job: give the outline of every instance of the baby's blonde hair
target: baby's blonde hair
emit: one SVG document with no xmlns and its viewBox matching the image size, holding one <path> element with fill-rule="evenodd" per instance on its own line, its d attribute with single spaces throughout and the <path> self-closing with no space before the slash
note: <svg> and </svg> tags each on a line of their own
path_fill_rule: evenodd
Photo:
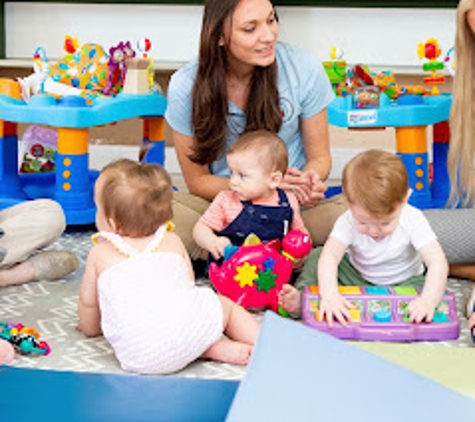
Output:
<svg viewBox="0 0 475 422">
<path fill-rule="evenodd" d="M 382 150 L 369 150 L 360 154 L 351 160 L 346 166 L 343 172 L 343 193 L 350 204 L 358 204 L 375 217 L 383 217 L 392 214 L 396 209 L 406 198 L 409 190 L 408 179 L 408 175 L 404 164 L 400 158 L 396 155 Z"/>
<path fill-rule="evenodd" d="M 267 171 L 279 171 L 285 174 L 288 166 L 288 152 L 285 144 L 278 135 L 272 132 L 264 130 L 253 131 L 247 132 L 238 138 L 228 151 L 227 155 L 238 153 L 245 151 L 252 150 L 259 158 L 259 162 Z"/>
<path fill-rule="evenodd" d="M 105 166 L 100 175 L 101 183 L 99 184 L 101 191 L 97 193 L 97 197 L 101 204 L 106 218 L 114 220 L 120 235 L 131 237 L 142 237 L 151 235 L 163 224 L 172 219 L 173 215 L 172 208 L 172 186 L 170 177 L 163 167 L 156 164 L 144 164 L 126 159 L 122 159 Z"/>
<path fill-rule="evenodd" d="M 457 11 L 455 48 L 456 64 L 450 120 L 451 139 L 449 145 L 449 151 L 447 164 L 451 182 L 451 193 L 449 203 L 456 206 L 458 202 L 463 206 L 473 206 L 475 191 L 475 143 L 474 139 L 475 133 L 475 108 L 474 104 L 475 98 L 475 37 L 467 21 L 466 16 L 468 11 L 475 8 L 475 0 L 460 0 Z"/>
</svg>

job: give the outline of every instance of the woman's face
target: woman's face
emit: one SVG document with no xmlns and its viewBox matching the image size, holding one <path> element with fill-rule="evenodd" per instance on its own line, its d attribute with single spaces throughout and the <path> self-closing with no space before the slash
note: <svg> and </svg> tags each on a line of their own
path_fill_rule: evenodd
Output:
<svg viewBox="0 0 475 422">
<path fill-rule="evenodd" d="M 228 59 L 230 64 L 258 66 L 266 67 L 273 63 L 275 59 L 275 47 L 279 31 L 279 27 L 275 14 L 273 6 L 268 0 L 240 0 L 236 7 L 234 12 L 225 22 L 223 34 L 220 45 L 226 46 L 228 53 Z"/>
<path fill-rule="evenodd" d="M 466 14 L 466 19 L 469 26 L 473 34 L 474 33 L 475 35 L 475 9 L 470 9 Z"/>
</svg>

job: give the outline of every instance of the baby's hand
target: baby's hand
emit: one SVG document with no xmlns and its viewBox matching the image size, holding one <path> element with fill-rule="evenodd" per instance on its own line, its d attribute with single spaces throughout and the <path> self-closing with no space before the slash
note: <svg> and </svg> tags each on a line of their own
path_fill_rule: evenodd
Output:
<svg viewBox="0 0 475 422">
<path fill-rule="evenodd" d="M 224 251 L 225 247 L 231 245 L 231 241 L 227 237 L 221 236 L 216 236 L 216 238 L 214 242 L 210 251 L 209 251 L 216 260 L 220 259 L 220 258 L 224 257 Z"/>
<path fill-rule="evenodd" d="M 427 322 L 431 322 L 433 318 L 435 309 L 437 304 L 434 304 L 433 301 L 421 295 L 410 303 L 408 307 L 409 319 L 410 322 L 419 323 L 424 321 Z"/>
<path fill-rule="evenodd" d="M 342 295 L 337 292 L 336 293 L 328 295 L 322 298 L 320 305 L 319 321 L 322 321 L 325 316 L 329 327 L 332 327 L 334 319 L 338 322 L 344 326 L 346 326 L 347 322 L 351 321 L 351 317 L 348 309 L 356 307 L 350 302 Z"/>
</svg>

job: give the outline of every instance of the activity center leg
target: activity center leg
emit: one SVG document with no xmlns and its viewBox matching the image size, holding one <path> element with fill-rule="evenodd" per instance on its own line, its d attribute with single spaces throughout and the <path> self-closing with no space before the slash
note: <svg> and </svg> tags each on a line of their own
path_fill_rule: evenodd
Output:
<svg viewBox="0 0 475 422">
<path fill-rule="evenodd" d="M 143 145 L 148 148 L 143 160 L 145 163 L 156 163 L 162 165 L 165 163 L 165 122 L 163 117 L 156 117 L 152 118 L 144 118 L 143 127 L 144 134 L 143 137 Z"/>
<path fill-rule="evenodd" d="M 409 202 L 413 205 L 422 209 L 432 207 L 432 201 L 429 182 L 429 168 L 427 147 L 426 134 L 426 126 L 413 126 L 411 127 L 396 127 L 396 151 L 404 163 L 408 172 L 410 188 L 413 190 Z"/>
</svg>

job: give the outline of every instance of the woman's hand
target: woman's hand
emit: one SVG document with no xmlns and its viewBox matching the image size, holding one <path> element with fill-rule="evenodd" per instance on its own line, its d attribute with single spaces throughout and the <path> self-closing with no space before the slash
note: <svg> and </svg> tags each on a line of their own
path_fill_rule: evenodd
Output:
<svg viewBox="0 0 475 422">
<path fill-rule="evenodd" d="M 285 174 L 280 186 L 283 189 L 294 193 L 298 201 L 301 206 L 309 208 L 314 206 L 325 197 L 326 186 L 317 173 L 312 170 L 307 170 L 301 171 L 294 167 L 290 167 Z"/>
</svg>

